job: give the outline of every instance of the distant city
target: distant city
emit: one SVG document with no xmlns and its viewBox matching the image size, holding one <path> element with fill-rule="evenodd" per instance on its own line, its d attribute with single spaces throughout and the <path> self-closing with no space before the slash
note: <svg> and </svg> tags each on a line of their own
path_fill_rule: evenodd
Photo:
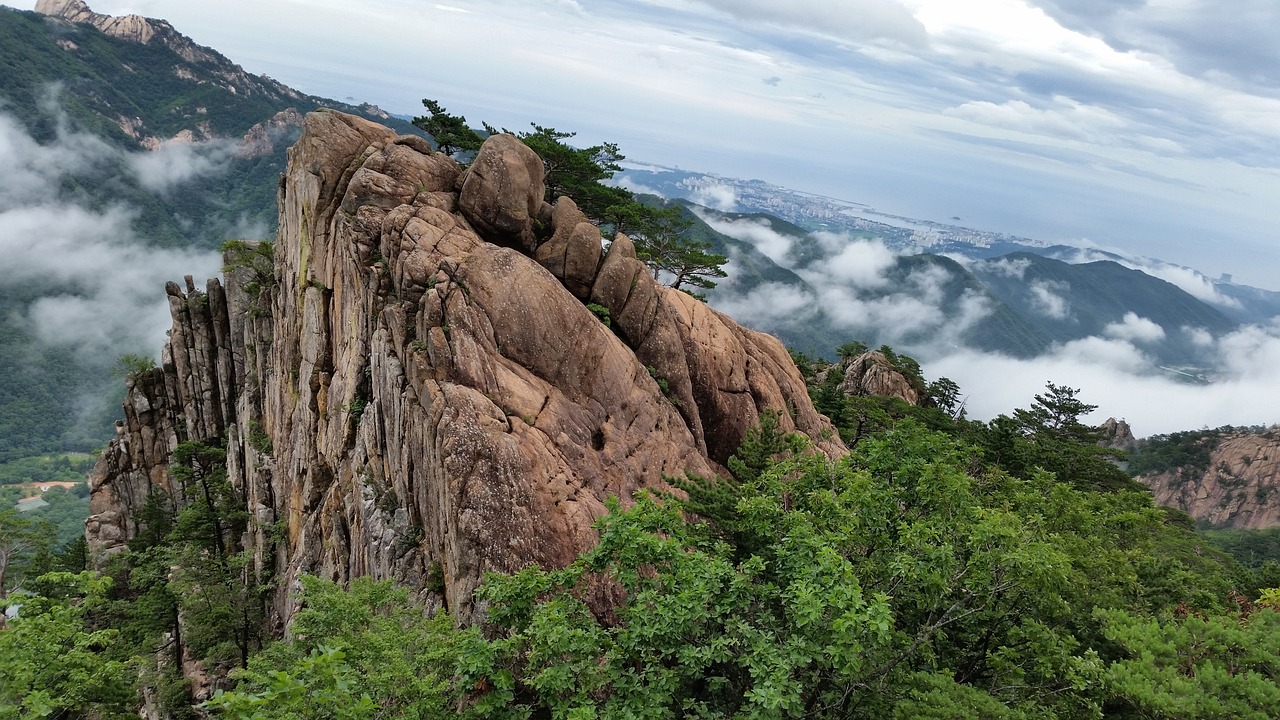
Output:
<svg viewBox="0 0 1280 720">
<path fill-rule="evenodd" d="M 686 199 L 715 207 L 720 199 L 720 210 L 768 213 L 811 231 L 821 230 L 860 233 L 879 237 L 892 246 L 943 251 L 955 246 L 1007 249 L 1009 245 L 1042 248 L 1050 245 L 1034 239 L 997 232 L 978 230 L 948 223 L 917 219 L 881 212 L 866 204 L 798 191 L 757 180 L 748 180 L 685 171 L 663 166 L 639 163 L 628 163 L 618 179 L 639 191 L 652 190 L 665 197 Z"/>
</svg>

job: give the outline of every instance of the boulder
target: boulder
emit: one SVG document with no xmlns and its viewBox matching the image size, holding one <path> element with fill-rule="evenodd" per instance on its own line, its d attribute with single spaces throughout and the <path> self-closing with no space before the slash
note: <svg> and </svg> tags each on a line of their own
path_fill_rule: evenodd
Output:
<svg viewBox="0 0 1280 720">
<path fill-rule="evenodd" d="M 545 190 L 543 164 L 537 154 L 512 135 L 503 133 L 487 138 L 462 179 L 459 206 L 463 215 L 487 242 L 523 249 L 528 252 L 535 251 L 537 243 L 535 224 L 541 212 Z"/>
</svg>

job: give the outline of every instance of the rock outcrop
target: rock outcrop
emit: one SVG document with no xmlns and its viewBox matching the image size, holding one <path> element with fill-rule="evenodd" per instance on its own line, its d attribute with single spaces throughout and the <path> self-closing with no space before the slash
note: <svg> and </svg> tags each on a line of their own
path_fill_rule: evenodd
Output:
<svg viewBox="0 0 1280 720">
<path fill-rule="evenodd" d="M 1134 436 L 1130 427 L 1126 421 L 1122 419 L 1118 421 L 1114 418 L 1108 418 L 1101 427 L 1103 438 L 1098 442 L 1101 446 L 1126 452 L 1134 450 L 1138 444 L 1137 440 Z"/>
<path fill-rule="evenodd" d="M 869 351 L 843 361 L 836 368 L 844 376 L 839 386 L 840 390 L 849 396 L 875 396 L 894 397 L 910 404 L 919 406 L 928 402 L 928 396 L 921 387 L 917 387 L 906 374 L 894 366 L 881 351 Z"/>
<path fill-rule="evenodd" d="M 1273 429 L 1259 434 L 1234 434 L 1221 439 L 1211 453 L 1207 469 L 1181 468 L 1156 474 L 1139 476 L 1137 480 L 1150 487 L 1157 503 L 1184 510 L 1198 521 L 1217 527 L 1245 529 L 1262 529 L 1280 525 L 1280 430 Z"/>
<path fill-rule="evenodd" d="M 366 575 L 407 583 L 427 605 L 445 606 L 464 623 L 479 618 L 473 594 L 486 571 L 512 571 L 531 564 L 561 567 L 594 542 L 593 524 L 609 495 L 625 499 L 676 474 L 716 475 L 762 410 L 780 410 L 784 428 L 805 433 L 829 456 L 845 451 L 829 422 L 814 410 L 802 379 L 780 341 L 745 329 L 690 296 L 656 284 L 622 234 L 603 251 L 600 235 L 568 198 L 544 203 L 540 165 L 513 136 L 493 136 L 468 170 L 424 143 L 354 116 L 324 111 L 308 115 L 282 181 L 274 284 L 248 296 L 234 275 L 204 291 L 169 287 L 174 326 L 161 366 L 130 381 L 124 424 L 94 470 L 89 538 L 94 553 L 110 553 L 135 533 L 136 512 L 151 489 L 172 493 L 167 456 L 183 440 L 222 440 L 228 447 L 228 472 L 257 520 L 243 543 L 278 582 L 276 619 L 285 623 L 292 611 L 288 592 L 299 573 L 316 573 L 338 581 Z M 585 306 L 590 301 L 609 310 L 609 326 Z"/>
</svg>

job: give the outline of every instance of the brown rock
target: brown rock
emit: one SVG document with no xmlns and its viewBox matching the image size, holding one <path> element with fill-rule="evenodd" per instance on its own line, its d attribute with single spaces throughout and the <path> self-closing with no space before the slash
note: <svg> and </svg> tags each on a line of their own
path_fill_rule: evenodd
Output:
<svg viewBox="0 0 1280 720">
<path fill-rule="evenodd" d="M 762 410 L 779 410 L 785 427 L 809 434 L 828 455 L 845 451 L 828 422 L 812 408 L 799 373 L 778 340 L 748 331 L 689 296 L 656 284 L 624 236 L 616 238 L 602 264 L 597 231 L 565 200 L 546 216 L 565 247 L 555 275 L 526 253 L 535 213 L 543 213 L 540 169 L 514 138 L 490 140 L 455 194 L 460 168 L 450 159 L 367 121 L 331 112 L 309 114 L 282 185 L 275 286 L 250 299 L 231 277 L 225 294 L 215 282 L 206 294 L 169 287 L 174 326 L 162 369 L 134 382 L 125 423 L 95 472 L 90 535 L 99 554 L 118 547 L 136 532 L 129 519 L 149 488 L 167 488 L 167 456 L 181 439 L 226 438 L 229 474 L 256 520 L 242 542 L 264 572 L 271 561 L 280 585 L 273 608 L 283 624 L 296 608 L 288 593 L 299 573 L 315 573 L 341 582 L 364 574 L 408 584 L 428 606 L 447 606 L 462 623 L 480 619 L 473 593 L 487 571 L 512 571 L 531 564 L 562 567 L 596 540 L 592 525 L 610 495 L 628 500 L 640 487 L 662 487 L 664 475 L 715 475 Z M 584 307 L 588 297 L 608 306 L 616 322 L 610 330 Z M 444 577 L 444 592 L 433 591 L 427 578 L 438 571 Z M 488 242 L 497 230 L 517 247 Z"/>
<path fill-rule="evenodd" d="M 1137 446 L 1137 442 L 1128 423 L 1124 420 L 1118 421 L 1114 418 L 1109 418 L 1101 427 L 1103 438 L 1099 443 L 1101 446 L 1124 451 L 1131 451 Z"/>
<path fill-rule="evenodd" d="M 1280 430 L 1273 429 L 1262 433 L 1239 433 L 1223 437 L 1212 450 L 1207 468 L 1178 468 L 1165 472 L 1140 476 L 1135 479 L 1151 488 L 1157 504 L 1171 506 L 1185 511 L 1197 520 L 1213 526 L 1243 529 L 1262 529 L 1280 526 Z"/>
<path fill-rule="evenodd" d="M 905 375 L 891 365 L 885 355 L 877 351 L 869 351 L 846 361 L 843 372 L 844 378 L 838 388 L 847 395 L 856 396 L 873 396 L 896 397 L 910 404 L 919 406 L 926 402 L 927 398 L 921 390 L 913 385 Z"/>
<path fill-rule="evenodd" d="M 562 196 L 556 202 L 552 215 L 553 236 L 537 247 L 535 258 L 544 266 L 580 300 L 588 300 L 603 254 L 599 229 L 589 221 L 570 198 Z"/>
<path fill-rule="evenodd" d="M 489 242 L 520 248 L 532 253 L 537 244 L 534 225 L 542 208 L 545 187 L 543 179 L 544 167 L 538 155 L 512 135 L 504 133 L 488 137 L 463 177 L 459 202 L 461 212 L 481 236 Z"/>
</svg>

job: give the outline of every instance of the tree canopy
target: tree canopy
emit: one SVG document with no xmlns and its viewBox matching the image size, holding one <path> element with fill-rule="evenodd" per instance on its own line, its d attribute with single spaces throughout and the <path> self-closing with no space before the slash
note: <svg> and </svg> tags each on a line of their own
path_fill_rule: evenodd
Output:
<svg viewBox="0 0 1280 720">
<path fill-rule="evenodd" d="M 425 622 L 406 595 L 386 583 L 354 582 L 349 592 L 317 579 L 307 579 L 294 639 L 253 657 L 237 688 L 210 703 L 220 717 L 251 718 L 272 707 L 279 717 L 372 718 L 443 717 L 504 718 L 548 717 L 1077 718 L 1267 717 L 1280 694 L 1279 591 L 1264 592 L 1257 602 L 1234 592 L 1233 565 L 1215 558 L 1196 568 L 1182 563 L 1196 541 L 1139 491 L 1078 488 L 1039 468 L 1018 477 L 984 460 L 984 450 L 905 418 L 861 439 L 849 457 L 834 462 L 811 450 L 803 438 L 781 433 L 777 416 L 766 415 L 730 462 L 732 477 L 676 480 L 686 494 L 643 493 L 626 505 L 614 499 L 598 525 L 601 542 L 567 567 L 489 576 L 478 596 L 489 609 L 487 630 L 456 630 L 442 613 Z"/>
</svg>

